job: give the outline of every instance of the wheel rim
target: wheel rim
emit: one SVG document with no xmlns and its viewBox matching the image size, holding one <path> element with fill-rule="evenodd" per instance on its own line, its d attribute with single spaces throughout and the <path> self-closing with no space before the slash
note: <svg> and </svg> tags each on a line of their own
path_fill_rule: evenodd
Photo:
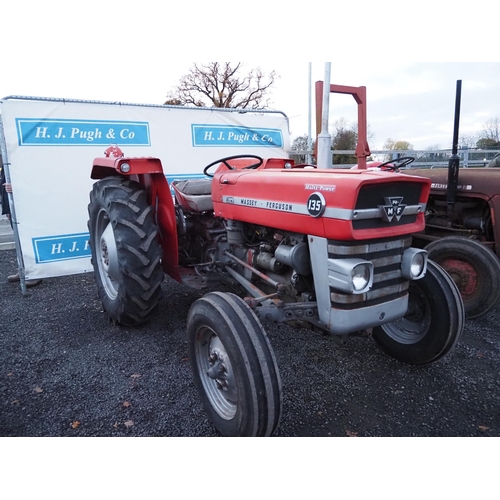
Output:
<svg viewBox="0 0 500 500">
<path fill-rule="evenodd" d="M 118 259 L 116 243 L 111 223 L 105 210 L 101 210 L 97 217 L 95 233 L 96 251 L 97 262 L 100 276 L 105 292 L 111 300 L 115 300 L 118 295 L 118 284 L 115 278 L 118 274 Z"/>
<path fill-rule="evenodd" d="M 226 420 L 230 420 L 235 416 L 237 409 L 237 400 L 236 381 L 233 369 L 226 350 L 220 339 L 211 328 L 205 327 L 201 327 L 197 333 L 196 338 L 195 353 L 199 375 L 205 392 L 212 406 L 221 417 Z"/>
<path fill-rule="evenodd" d="M 423 339 L 428 332 L 431 322 L 431 317 L 430 306 L 427 299 L 422 293 L 418 293 L 414 291 L 410 291 L 408 307 L 407 313 L 404 317 L 382 326 L 387 335 L 399 343 L 408 345 L 417 343 Z"/>
<path fill-rule="evenodd" d="M 478 289 L 478 283 L 479 279 L 478 274 L 474 266 L 467 261 L 455 259 L 447 259 L 439 263 L 447 272 L 451 276 L 458 288 L 464 300 L 470 300 L 476 293 Z"/>
</svg>

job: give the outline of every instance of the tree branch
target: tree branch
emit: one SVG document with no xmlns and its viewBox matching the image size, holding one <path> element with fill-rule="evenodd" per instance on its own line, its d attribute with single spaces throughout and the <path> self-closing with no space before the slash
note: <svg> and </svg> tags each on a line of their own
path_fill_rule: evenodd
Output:
<svg viewBox="0 0 500 500">
<path fill-rule="evenodd" d="M 226 108 L 244 108 L 263 109 L 269 106 L 268 95 L 272 86 L 279 77 L 274 69 L 267 77 L 260 68 L 252 69 L 245 75 L 241 75 L 243 63 L 224 63 L 212 62 L 205 64 L 193 63 L 193 67 L 189 70 L 188 74 L 182 77 L 178 86 L 167 95 L 167 103 L 179 103 L 184 105 L 207 106 Z"/>
</svg>

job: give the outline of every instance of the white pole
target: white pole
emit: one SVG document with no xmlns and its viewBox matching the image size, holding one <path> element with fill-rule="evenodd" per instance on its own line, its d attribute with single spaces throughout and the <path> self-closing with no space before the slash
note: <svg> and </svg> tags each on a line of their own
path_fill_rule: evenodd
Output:
<svg viewBox="0 0 500 500">
<path fill-rule="evenodd" d="M 330 77 L 331 63 L 325 63 L 325 67 L 323 87 L 322 125 L 321 133 L 318 135 L 317 164 L 319 168 L 332 168 L 331 137 L 328 131 L 329 103 L 330 91 Z"/>
<path fill-rule="evenodd" d="M 308 132 L 307 147 L 308 151 L 312 151 L 312 139 L 311 134 L 312 124 L 311 126 L 312 120 L 312 108 L 311 110 L 312 102 L 312 90 L 311 88 L 312 72 L 311 68 L 313 63 L 309 62 L 308 65 Z M 306 163 L 311 164 L 312 162 L 312 156 L 310 152 L 308 152 L 306 158 Z"/>
</svg>

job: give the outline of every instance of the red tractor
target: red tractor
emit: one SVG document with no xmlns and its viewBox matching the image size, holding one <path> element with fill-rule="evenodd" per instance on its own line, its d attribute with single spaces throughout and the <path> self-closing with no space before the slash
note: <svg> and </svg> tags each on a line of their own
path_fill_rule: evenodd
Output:
<svg viewBox="0 0 500 500">
<path fill-rule="evenodd" d="M 292 160 L 244 155 L 233 156 L 214 161 L 202 169 L 207 179 L 167 182 L 159 158 L 127 158 L 115 147 L 93 162 L 92 178 L 97 180 L 90 194 L 89 215 L 90 245 L 98 290 L 104 309 L 115 324 L 137 325 L 146 321 L 158 310 L 165 273 L 181 283 L 209 291 L 191 305 L 187 320 L 188 350 L 195 381 L 207 414 L 222 436 L 269 436 L 277 430 L 282 406 L 281 383 L 275 356 L 262 324 L 268 321 L 310 327 L 342 340 L 351 335 L 370 335 L 388 355 L 407 363 L 424 365 L 444 357 L 459 340 L 464 324 L 463 303 L 455 283 L 441 267 L 427 259 L 427 251 L 411 247 L 411 234 L 423 230 L 430 180 L 387 171 L 319 169 L 309 165 L 295 165 Z M 216 291 L 218 284 L 237 293 Z M 366 153 L 360 152 L 359 162 L 366 165 Z M 173 201 L 170 186 L 176 195 Z"/>
</svg>

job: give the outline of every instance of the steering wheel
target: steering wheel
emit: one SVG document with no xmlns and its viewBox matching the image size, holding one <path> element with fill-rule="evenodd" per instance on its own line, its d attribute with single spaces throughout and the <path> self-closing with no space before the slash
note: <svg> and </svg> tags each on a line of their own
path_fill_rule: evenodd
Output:
<svg viewBox="0 0 500 500">
<path fill-rule="evenodd" d="M 230 170 L 236 170 L 236 168 L 228 163 L 231 160 L 237 159 L 248 158 L 256 159 L 258 161 L 255 163 L 242 168 L 247 169 L 255 169 L 261 166 L 263 162 L 263 158 L 255 155 L 243 154 L 245 155 L 236 155 L 223 158 L 215 161 L 206 166 L 203 171 L 203 174 L 209 177 L 213 177 L 215 175 L 207 172 L 213 166 L 217 164 L 222 163 Z"/>
<path fill-rule="evenodd" d="M 376 168 L 388 167 L 390 171 L 391 170 L 395 171 L 408 165 L 415 161 L 415 157 L 403 157 L 395 159 L 379 164 Z"/>
</svg>

